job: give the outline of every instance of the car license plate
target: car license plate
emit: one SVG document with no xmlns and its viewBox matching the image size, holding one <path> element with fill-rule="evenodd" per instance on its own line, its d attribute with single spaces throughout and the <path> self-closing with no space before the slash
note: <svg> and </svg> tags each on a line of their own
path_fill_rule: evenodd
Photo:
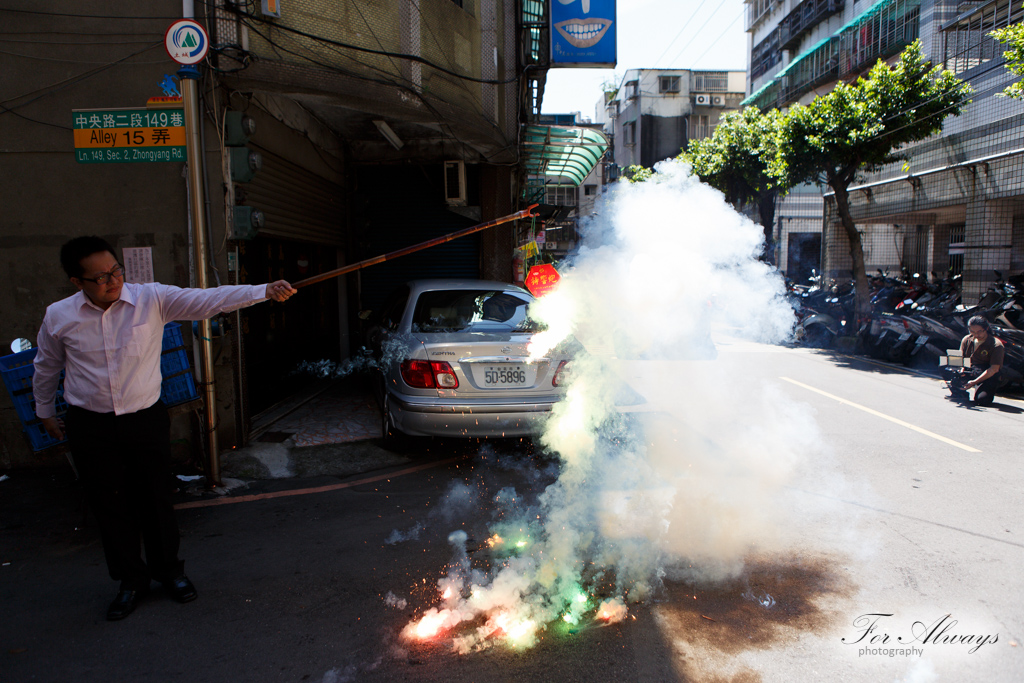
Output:
<svg viewBox="0 0 1024 683">
<path fill-rule="evenodd" d="M 477 377 L 483 387 L 510 387 L 525 386 L 530 383 L 532 373 L 527 370 L 526 366 L 517 364 L 504 364 L 500 365 L 487 365 L 477 369 Z"/>
<path fill-rule="evenodd" d="M 911 337 L 911 333 L 909 332 L 903 332 L 905 333 L 901 334 L 898 341 L 902 342 L 907 340 Z"/>
</svg>

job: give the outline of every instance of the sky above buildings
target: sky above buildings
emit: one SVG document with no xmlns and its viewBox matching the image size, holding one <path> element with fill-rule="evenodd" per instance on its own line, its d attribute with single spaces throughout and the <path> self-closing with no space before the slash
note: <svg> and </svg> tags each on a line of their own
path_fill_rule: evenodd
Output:
<svg viewBox="0 0 1024 683">
<path fill-rule="evenodd" d="M 581 112 L 583 116 L 592 119 L 605 82 L 618 84 L 627 69 L 642 68 L 733 70 L 745 70 L 747 61 L 745 23 L 746 5 L 740 0 L 617 0 L 618 57 L 616 69 L 553 68 L 549 70 L 541 111 L 546 114 Z"/>
</svg>

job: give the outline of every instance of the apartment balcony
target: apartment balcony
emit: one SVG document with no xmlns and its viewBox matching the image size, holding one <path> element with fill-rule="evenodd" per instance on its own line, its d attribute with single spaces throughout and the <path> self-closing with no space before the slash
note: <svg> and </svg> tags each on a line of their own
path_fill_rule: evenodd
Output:
<svg viewBox="0 0 1024 683">
<path fill-rule="evenodd" d="M 804 50 L 772 78 L 742 102 L 742 106 L 756 106 L 762 110 L 783 106 L 797 100 L 817 87 L 840 78 L 848 80 L 863 72 L 880 58 L 885 59 L 897 54 L 920 35 L 920 0 L 879 0 L 866 11 L 842 27 L 829 37 Z M 1019 0 L 1001 0 L 1005 5 Z M 762 59 L 768 59 L 767 53 L 761 52 Z"/>
<path fill-rule="evenodd" d="M 791 50 L 797 47 L 802 36 L 812 28 L 831 16 L 842 11 L 844 7 L 844 0 L 803 0 L 780 24 L 780 49 Z"/>
<path fill-rule="evenodd" d="M 748 33 L 758 24 L 770 14 L 772 10 L 776 9 L 783 0 L 745 0 L 746 6 L 747 4 L 745 29 Z"/>
</svg>

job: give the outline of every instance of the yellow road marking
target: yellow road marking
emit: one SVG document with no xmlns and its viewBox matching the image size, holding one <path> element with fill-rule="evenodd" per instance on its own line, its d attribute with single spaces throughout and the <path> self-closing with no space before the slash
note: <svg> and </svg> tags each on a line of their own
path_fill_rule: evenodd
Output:
<svg viewBox="0 0 1024 683">
<path fill-rule="evenodd" d="M 907 428 L 929 437 L 943 442 L 969 452 L 980 454 L 980 450 L 934 433 L 917 426 L 856 403 L 786 377 L 779 377 L 783 380 L 857 409 Z"/>
</svg>

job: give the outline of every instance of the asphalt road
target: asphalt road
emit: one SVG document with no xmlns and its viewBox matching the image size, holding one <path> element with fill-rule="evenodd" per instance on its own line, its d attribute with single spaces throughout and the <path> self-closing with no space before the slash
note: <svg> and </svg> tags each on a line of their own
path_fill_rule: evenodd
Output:
<svg viewBox="0 0 1024 683">
<path fill-rule="evenodd" d="M 116 587 L 106 576 L 99 540 L 68 474 L 19 476 L 0 483 L 0 683 L 27 681 L 513 681 L 1019 681 L 1024 670 L 1024 601 L 1019 568 L 1024 560 L 1024 497 L 1019 436 L 1024 425 L 1024 402 L 1000 398 L 992 409 L 969 409 L 947 401 L 938 380 L 831 353 L 764 346 L 716 334 L 720 359 L 702 363 L 626 363 L 619 366 L 623 379 L 646 392 L 648 402 L 628 410 L 660 417 L 689 439 L 681 451 L 720 448 L 736 471 L 707 471 L 706 478 L 737 494 L 725 501 L 709 499 L 696 478 L 689 499 L 676 505 L 695 544 L 757 532 L 743 565 L 706 574 L 670 567 L 658 598 L 632 607 L 625 622 L 571 630 L 552 624 L 532 649 L 495 648 L 457 656 L 445 636 L 411 643 L 398 637 L 409 620 L 437 601 L 436 583 L 452 558 L 447 536 L 454 529 L 466 529 L 473 550 L 487 537 L 488 501 L 504 486 L 540 492 L 555 476 L 555 461 L 518 442 L 498 442 L 484 449 L 456 442 L 430 441 L 408 452 L 410 464 L 353 476 L 256 482 L 235 502 L 179 510 L 186 570 L 199 589 L 199 600 L 180 606 L 155 589 L 125 621 L 110 623 L 103 616 Z M 472 551 L 473 567 L 486 568 L 488 554 Z"/>
</svg>

